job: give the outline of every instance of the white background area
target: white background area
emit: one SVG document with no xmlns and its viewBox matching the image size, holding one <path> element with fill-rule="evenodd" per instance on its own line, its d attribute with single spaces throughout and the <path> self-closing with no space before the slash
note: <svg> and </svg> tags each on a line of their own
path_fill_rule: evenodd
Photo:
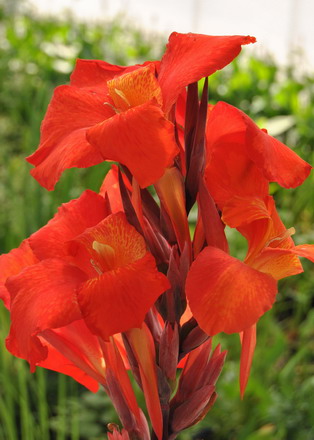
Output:
<svg viewBox="0 0 314 440">
<path fill-rule="evenodd" d="M 302 59 L 302 64 L 297 67 L 307 71 L 314 71 L 314 0 L 29 0 L 40 13 L 53 14 L 61 18 L 68 10 L 77 17 L 85 21 L 91 21 L 108 20 L 120 14 L 132 21 L 136 27 L 142 28 L 167 35 L 173 31 L 184 32 L 195 32 L 216 35 L 254 35 L 259 43 L 245 49 L 257 54 L 270 53 L 281 63 L 285 64 L 294 60 L 299 63 Z M 302 58 L 296 54 L 302 53 Z"/>
</svg>

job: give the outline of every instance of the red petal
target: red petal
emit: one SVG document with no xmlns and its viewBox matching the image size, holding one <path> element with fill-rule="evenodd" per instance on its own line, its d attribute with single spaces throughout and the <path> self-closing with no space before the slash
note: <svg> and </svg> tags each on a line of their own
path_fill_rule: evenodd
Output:
<svg viewBox="0 0 314 440">
<path fill-rule="evenodd" d="M 30 172 L 39 182 L 43 186 L 50 190 L 53 189 L 56 183 L 65 169 L 75 167 L 88 167 L 102 162 L 103 158 L 95 148 L 90 145 L 86 139 L 86 132 L 88 128 L 106 119 L 115 113 L 109 106 L 104 105 L 104 97 L 86 91 L 73 86 L 59 86 L 55 91 L 42 124 L 40 144 L 36 152 L 27 158 L 29 162 L 37 167 Z"/>
<path fill-rule="evenodd" d="M 158 180 L 163 174 L 166 168 L 172 164 L 174 158 L 179 151 L 174 138 L 174 127 L 172 123 L 165 119 L 164 115 L 160 108 L 150 103 L 146 103 L 114 116 L 88 130 L 87 138 L 90 143 L 99 149 L 105 160 L 114 160 L 126 165 L 139 183 L 141 187 L 146 187 Z"/>
<path fill-rule="evenodd" d="M 242 347 L 241 353 L 240 372 L 240 388 L 241 398 L 243 398 L 247 383 L 249 378 L 251 366 L 255 349 L 256 343 L 256 325 L 253 326 L 245 330 L 241 336 L 240 334 Z"/>
<path fill-rule="evenodd" d="M 192 265 L 187 277 L 186 288 L 187 296 L 192 313 L 202 329 L 209 335 L 214 335 L 220 332 L 233 333 L 242 331 L 252 326 L 266 311 L 272 307 L 277 291 L 277 283 L 273 278 L 248 266 L 217 248 L 206 247 L 198 256 Z"/>
<path fill-rule="evenodd" d="M 118 172 L 118 165 L 113 164 L 110 170 L 107 174 L 101 186 L 99 193 L 104 197 L 107 195 L 110 203 L 111 212 L 116 213 L 124 210 L 122 201 L 119 183 Z M 128 189 L 132 192 L 132 188 L 128 180 L 123 173 L 122 177 L 125 184 Z"/>
<path fill-rule="evenodd" d="M 104 359 L 98 338 L 91 334 L 84 321 L 79 319 L 63 327 L 54 330 L 49 329 L 41 332 L 39 338 L 48 349 L 48 357 L 38 365 L 57 371 L 68 374 L 67 366 L 71 366 L 70 372 L 73 371 L 79 377 L 86 380 L 93 379 L 96 386 L 100 382 L 103 386 L 106 382 L 105 377 L 105 366 Z M 67 361 L 67 365 L 65 363 L 65 358 Z M 77 376 L 73 376 L 76 380 Z"/>
<path fill-rule="evenodd" d="M 163 92 L 165 112 L 168 112 L 176 100 L 183 88 L 189 84 L 197 81 L 206 76 L 208 76 L 227 65 L 238 55 L 241 50 L 241 45 L 247 44 L 255 42 L 255 38 L 247 36 L 210 36 L 190 33 L 188 34 L 182 34 L 174 32 L 170 36 L 166 51 L 161 61 L 158 79 Z"/>
<path fill-rule="evenodd" d="M 152 423 L 153 428 L 158 440 L 162 440 L 163 426 L 163 421 L 158 390 L 157 373 L 156 369 L 155 348 L 154 342 L 151 334 L 148 328 L 144 323 L 141 328 L 134 328 L 127 333 L 128 340 L 131 346 L 139 366 L 140 374 L 141 379 L 148 412 Z"/>
<path fill-rule="evenodd" d="M 168 280 L 164 275 L 158 272 L 155 266 L 155 260 L 148 252 L 144 257 L 139 260 L 124 267 L 109 271 L 104 273 L 97 278 L 92 279 L 83 284 L 78 295 L 79 304 L 84 318 L 91 331 L 106 340 L 110 336 L 116 333 L 122 332 L 134 327 L 140 327 L 144 319 L 147 312 L 161 294 L 170 287 Z"/>
<path fill-rule="evenodd" d="M 276 139 L 270 136 L 264 131 L 258 128 L 257 126 L 247 115 L 243 114 L 247 128 L 247 138 L 248 154 L 250 157 L 262 171 L 265 177 L 270 181 L 278 182 L 282 187 L 289 188 L 295 187 L 301 185 L 311 172 L 312 167 L 295 153 L 285 145 Z"/>
<path fill-rule="evenodd" d="M 266 205 L 264 200 L 258 197 L 249 196 L 245 197 L 240 197 L 236 196 L 228 200 L 223 209 L 222 221 L 232 228 L 236 228 L 243 225 L 250 223 L 257 220 L 264 219 L 271 219 L 270 213 Z"/>
<path fill-rule="evenodd" d="M 222 209 L 227 201 L 234 196 L 244 197 L 249 196 L 256 196 L 262 198 L 268 194 L 268 183 L 256 164 L 252 161 L 248 155 L 245 141 L 246 125 L 238 109 L 220 101 L 209 113 L 206 130 L 206 138 L 207 162 L 205 172 L 205 178 L 208 189 L 218 206 Z"/>
<path fill-rule="evenodd" d="M 67 242 L 79 235 L 88 228 L 97 224 L 106 217 L 107 213 L 106 211 L 104 198 L 90 190 L 86 190 L 79 198 L 62 205 L 54 217 L 47 224 L 29 238 L 30 245 L 38 259 L 57 258 L 69 258 L 69 248 Z"/>
<path fill-rule="evenodd" d="M 110 80 L 117 75 L 123 74 L 126 69 L 126 67 L 111 64 L 104 61 L 96 60 L 91 60 L 77 59 L 75 68 L 71 76 L 71 80 L 70 84 L 77 87 L 86 89 L 97 93 L 106 96 L 108 90 L 106 84 L 108 80 Z"/>
<path fill-rule="evenodd" d="M 191 242 L 190 234 L 186 211 L 185 189 L 182 175 L 177 168 L 173 167 L 167 169 L 162 177 L 156 182 L 155 187 L 161 202 L 166 210 L 171 220 L 172 225 L 174 229 L 181 252 L 183 252 L 186 245 L 189 250 Z"/>
<path fill-rule="evenodd" d="M 28 360 L 32 366 L 46 358 L 47 350 L 35 335 L 46 329 L 62 327 L 81 317 L 76 298 L 76 287 L 86 279 L 85 274 L 78 269 L 59 260 L 50 259 L 28 267 L 19 274 L 8 279 L 6 285 L 11 295 L 11 328 L 7 343 L 8 348 L 14 355 Z"/>
<path fill-rule="evenodd" d="M 4 254 L 0 256 L 0 297 L 4 302 L 4 304 L 9 310 L 10 306 L 10 295 L 6 287 L 5 288 L 5 283 L 8 277 L 18 274 L 21 270 L 38 262 L 38 259 L 37 259 L 29 245 L 29 241 L 25 239 L 17 249 L 11 250 L 8 254 Z"/>
<path fill-rule="evenodd" d="M 60 353 L 52 346 L 48 344 L 47 358 L 39 363 L 38 366 L 61 373 L 67 375 L 71 377 L 79 383 L 94 393 L 98 391 L 99 385 L 97 381 L 89 376 L 70 361 Z M 47 344 L 46 340 L 43 344 Z"/>
</svg>

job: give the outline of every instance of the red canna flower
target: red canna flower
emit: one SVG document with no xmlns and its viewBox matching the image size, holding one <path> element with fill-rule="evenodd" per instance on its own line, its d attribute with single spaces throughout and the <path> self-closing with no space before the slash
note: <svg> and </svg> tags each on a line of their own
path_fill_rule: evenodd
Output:
<svg viewBox="0 0 314 440">
<path fill-rule="evenodd" d="M 62 206 L 54 218 L 45 226 L 29 238 L 19 249 L 1 257 L 1 265 L 8 268 L 5 275 L 9 276 L 5 284 L 6 288 L 10 295 L 11 327 L 7 343 L 8 349 L 15 355 L 28 360 L 33 370 L 37 364 L 60 370 L 59 366 L 54 363 L 55 355 L 52 346 L 87 374 L 103 384 L 104 380 L 100 373 L 103 369 L 104 363 L 96 336 L 106 339 L 112 335 L 141 325 L 147 312 L 159 295 L 169 287 L 166 277 L 157 271 L 154 258 L 147 250 L 143 237 L 127 222 L 124 212 L 107 215 L 103 197 L 87 190 L 81 197 Z M 9 302 L 7 294 L 2 296 Z"/>
<path fill-rule="evenodd" d="M 307 257 L 314 262 L 314 245 L 295 246 L 290 236 L 295 230 L 286 230 L 275 209 L 273 200 L 269 195 L 265 201 L 257 198 L 253 199 L 250 207 L 247 200 L 239 198 L 241 210 L 237 205 L 225 209 L 233 220 L 232 209 L 239 215 L 242 211 L 242 222 L 238 229 L 247 238 L 249 246 L 246 258 L 243 263 L 220 249 L 210 246 L 205 248 L 197 257 L 193 263 L 187 278 L 186 287 L 187 296 L 192 313 L 203 330 L 210 335 L 214 335 L 222 331 L 228 333 L 242 332 L 254 325 L 265 312 L 272 307 L 277 291 L 277 280 L 303 271 L 298 255 Z M 243 209 L 244 205 L 253 213 L 250 220 L 246 219 L 246 213 Z"/>
<path fill-rule="evenodd" d="M 71 78 L 70 86 L 61 86 L 56 89 L 41 128 L 41 138 L 38 150 L 27 159 L 35 166 L 31 173 L 46 189 L 52 189 L 65 169 L 73 167 L 88 167 L 106 160 L 115 160 L 127 166 L 142 187 L 146 187 L 160 178 L 167 167 L 171 165 L 179 150 L 175 141 L 174 128 L 169 112 L 183 89 L 190 83 L 209 75 L 228 64 L 241 51 L 241 45 L 256 41 L 253 37 L 234 36 L 216 37 L 202 35 L 172 33 L 165 54 L 160 62 L 149 62 L 142 65 L 128 67 L 114 66 L 104 62 L 95 60 L 87 61 L 79 60 Z"/>
</svg>

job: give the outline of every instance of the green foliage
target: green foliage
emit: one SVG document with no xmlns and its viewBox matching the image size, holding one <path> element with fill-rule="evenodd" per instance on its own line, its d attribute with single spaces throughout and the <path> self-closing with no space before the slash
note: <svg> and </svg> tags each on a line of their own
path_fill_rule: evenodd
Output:
<svg viewBox="0 0 314 440">
<path fill-rule="evenodd" d="M 77 57 L 102 59 L 117 64 L 129 64 L 160 58 L 164 39 L 153 35 L 146 35 L 121 20 L 88 26 L 68 18 L 64 21 L 33 17 L 29 15 L 8 16 L 0 6 L 0 84 L 0 129 L 1 137 L 0 162 L 0 251 L 7 252 L 48 221 L 60 204 L 78 196 L 85 188 L 98 189 L 108 168 L 107 163 L 84 170 L 68 170 L 51 194 L 41 187 L 29 175 L 30 167 L 23 158 L 32 153 L 38 144 L 40 124 L 55 86 L 66 83 Z M 314 438 L 313 426 L 314 388 L 313 350 L 314 314 L 312 307 L 314 296 L 313 268 L 307 263 L 304 276 L 293 277 L 281 282 L 277 305 L 261 319 L 258 328 L 258 343 L 251 376 L 245 398 L 241 402 L 237 388 L 238 376 L 239 342 L 237 335 L 223 338 L 223 347 L 229 350 L 226 366 L 218 385 L 219 399 L 202 424 L 181 435 L 181 440 L 214 438 L 218 440 L 309 440 Z M 39 369 L 33 376 L 25 362 L 14 358 L 1 347 L 0 356 L 0 438 L 11 440 L 86 439 L 103 439 L 105 423 L 116 420 L 107 397 L 101 392 L 94 396 L 67 377 Z M 314 75 L 298 77 L 292 68 L 284 70 L 271 60 L 241 57 L 223 70 L 209 78 L 210 101 L 224 100 L 244 110 L 262 126 L 266 127 L 310 163 L 314 163 Z M 303 186 L 294 190 L 285 190 L 272 183 L 271 188 L 287 227 L 295 226 L 298 242 L 314 242 L 313 222 L 314 210 L 314 180 L 313 175 Z M 239 256 L 244 256 L 243 241 L 235 231 L 229 231 L 233 254 Z M 8 329 L 8 314 L 1 309 L 1 342 L 5 339 Z"/>
</svg>

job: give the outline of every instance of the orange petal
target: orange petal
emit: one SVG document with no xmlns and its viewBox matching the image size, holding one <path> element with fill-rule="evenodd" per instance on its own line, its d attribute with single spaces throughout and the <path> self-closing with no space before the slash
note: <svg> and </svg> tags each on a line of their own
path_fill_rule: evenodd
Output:
<svg viewBox="0 0 314 440">
<path fill-rule="evenodd" d="M 242 331 L 252 326 L 266 311 L 272 307 L 277 291 L 277 282 L 270 276 L 262 273 L 248 266 L 217 248 L 206 247 L 198 256 L 192 265 L 187 277 L 186 288 L 187 296 L 192 313 L 202 329 L 209 335 L 214 335 L 220 332 L 233 333 Z"/>
<path fill-rule="evenodd" d="M 172 123 L 167 120 L 159 107 L 150 103 L 145 103 L 114 116 L 88 130 L 87 137 L 88 141 L 93 145 L 98 148 L 104 159 L 117 161 L 127 166 L 138 182 L 141 187 L 149 186 L 162 176 L 166 168 L 172 164 L 174 158 L 179 152 L 174 136 L 174 127 Z"/>
<path fill-rule="evenodd" d="M 73 240 L 71 249 L 75 257 L 77 263 L 82 257 L 82 261 L 90 261 L 90 256 L 97 266 L 100 272 L 105 272 L 109 270 L 122 268 L 144 257 L 147 251 L 145 242 L 142 236 L 136 230 L 136 229 L 127 222 L 125 214 L 121 212 L 110 215 L 93 227 L 89 228 Z"/>
<path fill-rule="evenodd" d="M 260 271 L 271 275 L 274 279 L 279 280 L 286 277 L 298 274 L 303 272 L 303 268 L 297 255 L 293 248 L 289 249 L 279 248 L 275 248 L 267 247 L 256 257 L 252 263 L 252 267 Z"/>
<path fill-rule="evenodd" d="M 162 106 L 162 99 L 161 90 L 155 75 L 155 67 L 153 63 L 144 67 L 139 68 L 129 73 L 114 78 L 107 83 L 109 93 L 115 105 L 121 112 L 129 109 L 129 108 L 137 106 L 153 100 L 159 105 Z"/>
<path fill-rule="evenodd" d="M 314 262 L 314 245 L 308 244 L 305 244 L 296 246 L 292 249 L 293 253 L 294 251 L 298 256 L 307 258 L 308 259 L 312 262 Z"/>
</svg>

